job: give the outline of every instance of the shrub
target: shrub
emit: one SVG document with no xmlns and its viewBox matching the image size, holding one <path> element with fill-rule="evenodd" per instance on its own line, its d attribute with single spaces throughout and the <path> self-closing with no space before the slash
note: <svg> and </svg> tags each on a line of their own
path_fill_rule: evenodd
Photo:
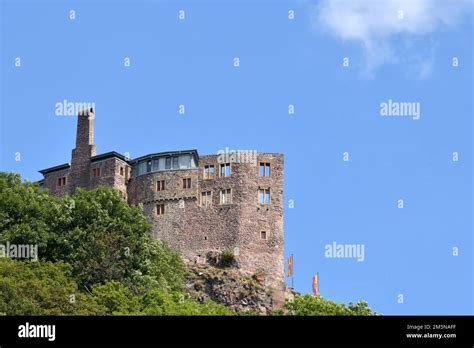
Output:
<svg viewBox="0 0 474 348">
<path fill-rule="evenodd" d="M 234 252 L 228 249 L 226 249 L 222 252 L 221 257 L 221 265 L 225 267 L 231 266 L 234 262 L 235 261 L 235 257 Z"/>
</svg>

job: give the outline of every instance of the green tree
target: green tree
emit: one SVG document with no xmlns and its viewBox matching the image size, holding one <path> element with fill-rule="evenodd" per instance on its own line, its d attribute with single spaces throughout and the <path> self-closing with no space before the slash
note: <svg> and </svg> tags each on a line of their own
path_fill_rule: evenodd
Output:
<svg viewBox="0 0 474 348">
<path fill-rule="evenodd" d="M 183 291 L 184 265 L 179 255 L 161 242 L 153 240 L 150 235 L 151 227 L 140 206 L 130 207 L 115 189 L 102 187 L 92 191 L 78 189 L 73 195 L 62 198 L 52 197 L 32 183 L 22 182 L 19 175 L 10 173 L 0 173 L 0 243 L 29 244 L 37 244 L 39 256 L 42 260 L 55 261 L 61 260 L 71 264 L 73 276 L 82 287 L 90 288 L 94 285 L 114 280 L 125 283 L 138 292 L 147 287 L 157 287 L 165 291 Z"/>
<path fill-rule="evenodd" d="M 142 313 L 145 315 L 229 315 L 233 314 L 230 309 L 229 309 L 223 305 L 218 304 L 211 301 L 206 301 L 202 304 L 190 299 L 185 295 L 177 293 L 173 294 L 166 293 L 158 290 L 152 290 L 143 296 L 142 301 Z"/>
<path fill-rule="evenodd" d="M 297 296 L 292 300 L 286 302 L 285 307 L 289 315 L 302 316 L 364 316 L 377 315 L 377 313 L 372 313 L 372 310 L 368 307 L 368 303 L 364 301 L 360 301 L 355 304 L 351 303 L 347 306 L 343 304 L 339 304 L 329 300 L 327 300 L 320 296 L 312 296 L 307 294 L 303 296 Z"/>
<path fill-rule="evenodd" d="M 67 252 L 66 241 L 63 236 L 57 234 L 57 230 L 67 223 L 70 218 L 69 214 L 64 214 L 64 202 L 57 198 L 48 196 L 47 191 L 39 190 L 38 186 L 29 182 L 21 182 L 21 177 L 17 174 L 0 172 L 0 243 L 4 244 L 8 241 L 14 244 L 33 244 L 37 245 L 39 254 L 51 260 L 58 259 Z"/>
<path fill-rule="evenodd" d="M 106 309 L 106 313 L 112 315 L 136 315 L 140 314 L 140 304 L 139 297 L 137 296 L 122 284 L 116 281 L 111 281 L 104 284 L 95 286 L 93 289 L 93 298 L 98 304 Z"/>
<path fill-rule="evenodd" d="M 70 266 L 62 262 L 24 261 L 12 260 L 8 258 L 0 258 L 0 313 L 7 315 L 60 315 L 64 314 L 75 315 L 98 315 L 106 313 L 106 308 L 97 304 L 95 300 L 78 289 L 77 285 L 70 276 L 71 272 Z"/>
<path fill-rule="evenodd" d="M 107 308 L 107 314 L 114 315 L 157 315 L 161 316 L 166 315 L 231 315 L 232 313 L 228 308 L 210 301 L 201 304 L 189 298 L 185 295 L 181 293 L 175 293 L 171 294 L 157 289 L 149 289 L 142 295 L 137 295 L 132 292 L 122 284 L 114 281 L 99 285 L 93 288 L 93 295 L 96 302 L 101 306 Z"/>
</svg>

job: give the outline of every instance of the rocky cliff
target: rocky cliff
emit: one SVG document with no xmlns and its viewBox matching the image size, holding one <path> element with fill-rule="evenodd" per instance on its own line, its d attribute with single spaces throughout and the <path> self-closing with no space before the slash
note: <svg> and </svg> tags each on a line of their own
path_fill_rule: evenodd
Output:
<svg viewBox="0 0 474 348">
<path fill-rule="evenodd" d="M 254 312 L 265 315 L 270 314 L 273 308 L 271 292 L 265 289 L 263 276 L 259 274 L 248 275 L 242 274 L 238 268 L 232 267 L 221 267 L 217 265 L 191 263 L 187 265 L 186 286 L 189 295 L 196 300 L 202 302 L 209 299 L 227 306 L 236 312 Z"/>
</svg>

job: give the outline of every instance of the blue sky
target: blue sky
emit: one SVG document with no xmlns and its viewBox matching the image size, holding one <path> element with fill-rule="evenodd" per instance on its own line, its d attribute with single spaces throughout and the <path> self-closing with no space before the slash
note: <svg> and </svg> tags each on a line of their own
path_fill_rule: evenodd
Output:
<svg viewBox="0 0 474 348">
<path fill-rule="evenodd" d="M 224 4 L 217 1 L 1 1 L 0 170 L 19 172 L 31 181 L 42 178 L 37 170 L 68 162 L 74 145 L 76 117 L 55 115 L 55 104 L 64 100 L 75 102 L 87 101 L 96 103 L 95 141 L 99 153 L 115 150 L 136 157 L 147 153 L 196 148 L 200 154 L 212 154 L 226 148 L 285 153 L 285 254 L 294 254 L 295 286 L 299 292 L 311 292 L 311 275 L 319 273 L 321 294 L 340 303 L 366 299 L 373 309 L 385 314 L 473 314 L 473 177 L 472 168 L 473 64 L 473 4 L 469 1 L 404 0 L 368 1 L 229 1 Z M 380 104 L 387 101 L 420 103 L 421 118 L 380 116 Z M 364 244 L 365 260 L 325 258 L 325 244 Z M 233 67 L 233 57 L 240 57 L 240 67 Z M 185 10 L 185 20 L 178 20 L 179 9 Z M 179 104 L 185 105 L 185 115 L 178 114 Z M 130 57 L 130 67 L 124 67 L 124 57 Z M 295 106 L 295 114 L 288 114 L 288 105 Z M 349 67 L 343 67 L 343 57 L 349 58 Z M 403 210 L 396 207 L 399 199 L 404 201 Z M 343 152 L 349 152 L 349 161 L 343 161 Z M 453 68 L 453 56 L 458 58 L 459 65 Z M 77 18 L 70 20 L 70 10 L 74 10 Z M 296 17 L 288 19 L 288 11 L 293 10 Z M 459 153 L 459 161 L 453 161 L 453 152 Z M 15 66 L 15 58 L 21 58 L 21 66 Z M 288 200 L 294 200 L 294 208 L 288 208 Z M 459 248 L 458 256 L 453 255 L 453 247 Z M 404 301 L 397 303 L 401 293 Z"/>
</svg>

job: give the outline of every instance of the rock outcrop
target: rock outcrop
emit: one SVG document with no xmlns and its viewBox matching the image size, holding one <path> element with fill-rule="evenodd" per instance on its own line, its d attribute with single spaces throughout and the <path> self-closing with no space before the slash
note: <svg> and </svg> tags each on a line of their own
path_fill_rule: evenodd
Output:
<svg viewBox="0 0 474 348">
<path fill-rule="evenodd" d="M 187 266 L 186 285 L 187 290 L 190 296 L 199 302 L 203 302 L 209 299 L 227 306 L 236 312 L 255 312 L 259 314 L 268 315 L 273 310 L 272 295 L 271 291 L 265 288 L 264 283 L 264 277 L 258 273 L 251 275 L 243 274 L 237 267 L 224 267 L 217 265 L 189 263 Z"/>
</svg>

